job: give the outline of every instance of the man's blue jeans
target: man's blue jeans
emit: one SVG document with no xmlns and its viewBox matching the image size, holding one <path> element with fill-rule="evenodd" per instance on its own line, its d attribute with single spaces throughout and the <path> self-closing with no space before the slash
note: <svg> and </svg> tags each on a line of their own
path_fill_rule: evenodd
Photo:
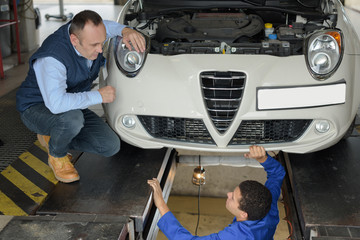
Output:
<svg viewBox="0 0 360 240">
<path fill-rule="evenodd" d="M 30 107 L 21 114 L 21 118 L 24 124 L 32 131 L 39 134 L 51 136 L 49 144 L 49 152 L 52 157 L 64 157 L 69 150 L 76 150 L 84 152 L 94 153 L 108 157 L 117 153 L 120 149 L 120 140 L 116 133 L 97 115 L 89 109 L 79 110 L 72 110 L 64 113 L 56 114 L 51 113 L 44 104 L 38 104 Z"/>
</svg>

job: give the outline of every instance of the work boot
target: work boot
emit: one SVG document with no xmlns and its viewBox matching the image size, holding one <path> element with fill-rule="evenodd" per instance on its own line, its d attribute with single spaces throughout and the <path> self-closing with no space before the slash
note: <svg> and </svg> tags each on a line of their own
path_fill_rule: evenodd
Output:
<svg viewBox="0 0 360 240">
<path fill-rule="evenodd" d="M 37 134 L 37 138 L 41 145 L 46 148 L 48 153 L 49 153 L 49 144 L 48 144 L 50 140 L 50 136 L 43 135 Z"/>
<path fill-rule="evenodd" d="M 49 146 L 50 136 L 37 134 L 37 138 L 40 143 L 43 147 L 47 149 L 47 153 L 49 154 Z M 72 155 L 71 153 L 67 153 L 67 155 L 70 161 L 72 160 Z"/>
<path fill-rule="evenodd" d="M 68 156 L 63 157 L 59 158 L 54 157 L 49 154 L 48 163 L 50 167 L 53 171 L 56 178 L 57 179 L 62 182 L 66 183 L 70 183 L 76 181 L 80 179 L 79 175 L 76 169 L 75 169 Z"/>
</svg>

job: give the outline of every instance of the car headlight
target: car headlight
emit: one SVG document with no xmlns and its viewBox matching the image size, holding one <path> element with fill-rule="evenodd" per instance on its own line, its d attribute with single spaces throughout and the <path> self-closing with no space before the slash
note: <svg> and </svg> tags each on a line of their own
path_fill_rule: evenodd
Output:
<svg viewBox="0 0 360 240">
<path fill-rule="evenodd" d="M 343 53 L 342 33 L 338 30 L 324 30 L 326 31 L 317 32 L 310 36 L 307 40 L 307 51 L 306 58 L 308 67 L 310 72 L 315 79 L 320 80 L 324 80 L 330 77 L 337 69 L 340 64 L 342 59 Z"/>
<path fill-rule="evenodd" d="M 115 59 L 117 66 L 121 71 L 124 74 L 128 77 L 135 77 L 139 72 L 144 64 L 148 52 L 149 46 L 149 42 L 147 38 L 145 36 L 146 44 L 146 50 L 143 52 L 136 52 L 136 51 L 132 46 L 132 49 L 128 49 L 123 42 L 123 38 L 119 36 L 116 39 L 114 51 Z"/>
</svg>

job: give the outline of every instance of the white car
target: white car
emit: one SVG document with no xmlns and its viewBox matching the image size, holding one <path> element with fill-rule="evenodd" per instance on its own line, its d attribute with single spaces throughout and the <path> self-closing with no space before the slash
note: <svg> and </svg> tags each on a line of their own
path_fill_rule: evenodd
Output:
<svg viewBox="0 0 360 240">
<path fill-rule="evenodd" d="M 113 103 L 104 105 L 106 116 L 111 127 L 128 143 L 143 148 L 158 148 L 167 147 L 189 151 L 233 153 L 247 151 L 249 145 L 258 144 L 269 150 L 281 150 L 286 152 L 301 153 L 317 151 L 331 146 L 352 132 L 360 98 L 360 50 L 359 39 L 343 9 L 341 2 L 337 0 L 244 0 L 240 1 L 172 0 L 129 0 L 119 15 L 118 22 L 131 26 L 144 34 L 147 39 L 147 52 L 141 53 L 127 49 L 119 37 L 112 39 L 106 50 L 107 63 L 100 80 L 100 86 L 110 85 L 116 88 L 117 96 Z"/>
</svg>

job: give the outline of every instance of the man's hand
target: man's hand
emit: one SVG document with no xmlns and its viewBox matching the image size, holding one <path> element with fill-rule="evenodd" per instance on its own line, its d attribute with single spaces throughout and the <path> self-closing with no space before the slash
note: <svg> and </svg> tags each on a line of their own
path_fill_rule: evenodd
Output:
<svg viewBox="0 0 360 240">
<path fill-rule="evenodd" d="M 106 86 L 102 88 L 101 88 L 98 90 L 102 97 L 103 101 L 103 103 L 110 103 L 114 101 L 115 99 L 115 88 L 111 86 Z"/>
<path fill-rule="evenodd" d="M 264 163 L 266 161 L 267 157 L 265 149 L 261 146 L 258 146 L 254 145 L 249 147 L 250 152 L 244 154 L 244 157 L 248 158 L 252 158 L 256 160 L 260 163 Z"/>
<path fill-rule="evenodd" d="M 149 185 L 153 188 L 153 194 L 154 202 L 157 207 L 159 210 L 161 215 L 163 215 L 169 211 L 171 211 L 170 210 L 165 202 L 164 198 L 163 197 L 161 188 L 159 182 L 156 178 L 151 179 L 153 180 L 149 180 L 147 181 Z"/>
<path fill-rule="evenodd" d="M 130 43 L 130 41 L 132 45 L 137 52 L 144 52 L 146 48 L 146 44 L 144 36 L 140 33 L 130 28 L 125 27 L 122 31 L 122 33 L 123 41 L 128 49 L 132 49 Z"/>
</svg>

